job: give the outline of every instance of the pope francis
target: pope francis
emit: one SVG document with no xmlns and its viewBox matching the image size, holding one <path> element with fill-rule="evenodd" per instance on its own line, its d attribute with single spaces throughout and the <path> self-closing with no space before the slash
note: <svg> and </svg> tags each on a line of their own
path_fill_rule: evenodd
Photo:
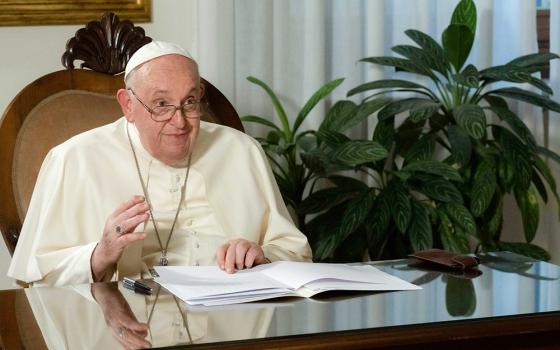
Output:
<svg viewBox="0 0 560 350">
<path fill-rule="evenodd" d="M 203 101 L 204 87 L 200 80 L 197 63 L 178 45 L 162 42 L 151 42 L 138 50 L 130 59 L 125 70 L 125 88 L 117 91 L 117 99 L 125 116 L 115 122 L 78 135 L 51 150 L 43 162 L 8 275 L 24 284 L 41 285 L 64 285 L 121 279 L 125 276 L 148 278 L 153 265 L 203 265 L 216 264 L 228 273 L 276 260 L 311 260 L 311 251 L 306 238 L 292 223 L 261 148 L 254 139 L 231 128 L 201 121 L 205 106 Z"/>
</svg>

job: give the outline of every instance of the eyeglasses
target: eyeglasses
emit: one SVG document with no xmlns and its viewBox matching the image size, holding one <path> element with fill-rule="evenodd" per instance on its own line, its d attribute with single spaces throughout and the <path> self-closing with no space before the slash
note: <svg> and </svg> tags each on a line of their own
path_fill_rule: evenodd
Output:
<svg viewBox="0 0 560 350">
<path fill-rule="evenodd" d="M 165 122 L 171 119 L 175 114 L 177 110 L 181 110 L 182 116 L 188 119 L 200 119 L 202 110 L 207 106 L 207 102 L 202 100 L 197 100 L 193 98 L 188 100 L 183 104 L 179 106 L 168 104 L 158 105 L 152 108 L 148 107 L 145 103 L 140 100 L 134 91 L 130 88 L 128 88 L 132 93 L 137 100 L 150 114 L 152 119 L 157 122 Z"/>
</svg>

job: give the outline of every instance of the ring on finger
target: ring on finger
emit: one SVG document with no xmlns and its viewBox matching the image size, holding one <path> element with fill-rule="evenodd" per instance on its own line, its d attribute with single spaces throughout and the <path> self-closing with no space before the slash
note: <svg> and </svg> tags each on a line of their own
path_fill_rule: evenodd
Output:
<svg viewBox="0 0 560 350">
<path fill-rule="evenodd" d="M 122 338 L 124 334 L 124 330 L 123 327 L 119 327 L 118 330 L 118 336 Z"/>
<path fill-rule="evenodd" d="M 121 225 L 116 225 L 114 229 L 116 233 L 120 235 L 121 234 L 124 232 L 124 227 Z"/>
</svg>

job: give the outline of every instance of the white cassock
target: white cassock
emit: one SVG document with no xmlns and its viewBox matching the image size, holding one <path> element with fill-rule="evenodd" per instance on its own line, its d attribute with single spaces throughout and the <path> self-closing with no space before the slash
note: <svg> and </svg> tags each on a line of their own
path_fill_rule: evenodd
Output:
<svg viewBox="0 0 560 350">
<path fill-rule="evenodd" d="M 15 252 L 7 275 L 25 283 L 63 285 L 92 282 L 90 257 L 103 232 L 106 220 L 115 209 L 134 195 L 142 195 L 142 189 L 126 132 L 127 126 L 138 157 L 140 170 L 147 186 L 159 232 L 164 246 L 181 196 L 181 188 L 186 172 L 186 163 L 178 167 L 170 167 L 153 158 L 142 146 L 136 128 L 123 117 L 115 122 L 78 135 L 51 150 L 43 162 Z M 217 247 L 231 239 L 242 238 L 259 243 L 269 260 L 310 261 L 311 251 L 306 238 L 294 225 L 284 204 L 263 151 L 257 141 L 239 131 L 223 126 L 201 121 L 200 130 L 193 152 L 185 196 L 167 254 L 169 265 L 215 265 Z M 119 262 L 113 279 L 120 279 L 124 276 L 149 277 L 148 268 L 159 263 L 161 252 L 152 223 L 148 221 L 145 225 L 140 225 L 135 231 L 147 231 L 147 238 L 128 246 Z"/>
</svg>

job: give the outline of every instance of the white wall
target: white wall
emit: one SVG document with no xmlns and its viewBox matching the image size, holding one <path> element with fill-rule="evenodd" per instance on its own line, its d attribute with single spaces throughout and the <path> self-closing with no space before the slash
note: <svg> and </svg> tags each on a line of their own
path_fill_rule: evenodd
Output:
<svg viewBox="0 0 560 350">
<path fill-rule="evenodd" d="M 41 76 L 64 68 L 61 63 L 61 57 L 65 49 L 66 42 L 82 26 L 67 25 L 58 26 L 0 27 L 0 42 L 2 46 L 0 57 L 0 111 L 4 111 L 6 107 L 17 93 L 28 84 Z M 175 42 L 190 50 L 195 46 L 194 40 L 195 36 L 193 17 L 195 13 L 195 7 L 191 1 L 173 0 L 153 0 L 152 23 L 144 23 L 138 24 L 145 29 L 147 35 L 154 39 Z M 0 240 L 0 289 L 7 289 L 13 287 L 12 280 L 6 277 L 10 256 L 2 240 Z"/>
</svg>

